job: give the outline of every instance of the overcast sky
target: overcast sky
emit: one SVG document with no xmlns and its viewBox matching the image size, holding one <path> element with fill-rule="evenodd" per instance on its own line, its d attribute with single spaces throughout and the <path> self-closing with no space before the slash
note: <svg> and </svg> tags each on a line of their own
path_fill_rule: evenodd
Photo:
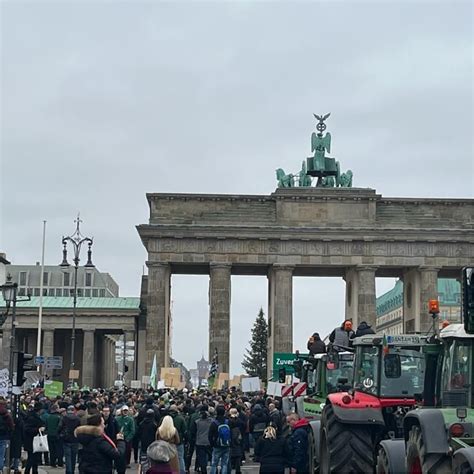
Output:
<svg viewBox="0 0 474 474">
<path fill-rule="evenodd" d="M 14 264 L 30 264 L 40 260 L 42 220 L 48 220 L 46 264 L 60 263 L 62 234 L 73 233 L 75 214 L 80 210 L 85 234 L 94 236 L 94 261 L 100 270 L 110 272 L 119 284 L 122 296 L 137 296 L 146 254 L 134 226 L 148 221 L 147 192 L 171 192 L 269 194 L 275 190 L 275 167 L 296 172 L 310 151 L 310 136 L 315 124 L 312 113 L 332 113 L 327 126 L 333 137 L 332 150 L 344 169 L 353 169 L 355 186 L 375 188 L 382 196 L 473 197 L 473 13 L 471 1 L 281 2 L 184 3 L 84 1 L 42 2 L 2 1 L 1 6 L 1 222 L 0 247 Z M 173 356 L 190 367 L 208 350 L 207 277 L 179 276 L 173 278 Z M 344 287 L 341 279 L 294 278 L 294 348 L 304 348 L 307 336 L 317 329 L 324 335 L 343 319 Z M 260 306 L 268 306 L 265 277 L 232 277 L 232 372 L 240 372 L 244 342 L 249 339 L 251 326 Z M 385 291 L 394 282 L 377 279 L 377 292 Z"/>
</svg>

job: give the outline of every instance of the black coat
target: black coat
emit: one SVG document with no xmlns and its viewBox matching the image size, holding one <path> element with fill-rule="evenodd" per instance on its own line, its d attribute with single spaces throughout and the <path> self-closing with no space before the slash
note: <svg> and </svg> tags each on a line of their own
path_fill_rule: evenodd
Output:
<svg viewBox="0 0 474 474">
<path fill-rule="evenodd" d="M 358 326 L 354 337 L 358 337 L 370 334 L 375 334 L 375 332 L 370 325 L 369 325 L 364 321 L 362 321 Z"/>
<path fill-rule="evenodd" d="M 115 448 L 103 435 L 100 427 L 87 425 L 83 425 L 76 429 L 75 434 L 79 442 L 83 447 L 80 458 L 79 469 L 82 474 L 111 474 L 113 471 L 113 461 L 119 461 L 124 457 L 126 446 L 124 440 L 119 440 Z"/>
<path fill-rule="evenodd" d="M 234 418 L 230 417 L 229 420 L 229 425 L 231 432 L 231 445 L 230 456 L 240 458 L 243 454 L 243 441 L 246 427 L 244 422 L 239 418 Z"/>
<path fill-rule="evenodd" d="M 307 344 L 307 347 L 311 354 L 317 354 L 326 353 L 326 347 L 324 342 L 319 338 L 316 340 L 314 337 L 312 341 L 312 339 L 310 339 Z"/>
<path fill-rule="evenodd" d="M 261 408 L 257 408 L 254 412 L 250 417 L 249 422 L 249 431 L 252 433 L 257 432 L 262 433 L 270 421 L 268 416 Z"/>
<path fill-rule="evenodd" d="M 158 426 L 157 422 L 155 420 L 154 416 L 149 417 L 147 416 L 141 423 L 138 427 L 137 434 L 139 440 L 141 444 L 141 451 L 145 452 L 150 444 L 155 441 L 156 433 Z"/>
<path fill-rule="evenodd" d="M 59 424 L 58 429 L 59 437 L 66 443 L 77 443 L 77 440 L 74 435 L 75 430 L 80 424 L 80 418 L 76 415 L 72 413 L 67 413 L 61 420 Z"/>
<path fill-rule="evenodd" d="M 288 456 L 289 458 L 287 441 L 284 437 L 279 437 L 274 440 L 268 439 L 261 437 L 257 442 L 255 449 L 255 456 L 260 464 L 260 472 L 265 472 L 269 473 L 274 472 L 282 472 L 288 463 Z"/>
<path fill-rule="evenodd" d="M 39 433 L 39 429 L 45 426 L 38 413 L 34 411 L 29 411 L 25 418 L 23 428 L 23 436 L 24 447 L 26 451 L 33 451 L 33 438 Z"/>
<path fill-rule="evenodd" d="M 108 418 L 105 422 L 105 428 L 104 430 L 108 437 L 112 439 L 115 443 L 117 435 L 120 431 L 120 427 L 117 420 L 114 415 L 110 414 Z"/>
</svg>

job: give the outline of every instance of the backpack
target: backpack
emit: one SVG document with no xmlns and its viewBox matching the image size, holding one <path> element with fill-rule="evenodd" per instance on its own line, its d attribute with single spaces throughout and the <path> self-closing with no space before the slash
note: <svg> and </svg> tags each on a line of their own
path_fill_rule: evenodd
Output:
<svg viewBox="0 0 474 474">
<path fill-rule="evenodd" d="M 222 424 L 220 424 L 216 419 L 216 424 L 218 425 L 217 430 L 217 438 L 216 445 L 219 447 L 229 447 L 231 443 L 231 431 L 226 418 Z"/>
</svg>

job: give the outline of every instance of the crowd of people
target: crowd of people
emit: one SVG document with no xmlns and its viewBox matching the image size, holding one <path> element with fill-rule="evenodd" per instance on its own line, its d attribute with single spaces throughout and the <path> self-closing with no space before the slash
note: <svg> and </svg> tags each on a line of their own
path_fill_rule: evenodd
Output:
<svg viewBox="0 0 474 474">
<path fill-rule="evenodd" d="M 16 410 L 12 410 L 8 400 L 0 400 L 0 469 L 5 461 L 5 446 L 10 443 L 9 461 L 16 474 L 25 463 L 25 474 L 36 474 L 40 465 L 63 467 L 66 474 L 111 474 L 115 472 L 122 474 L 134 463 L 137 470 L 146 474 L 169 473 L 206 472 L 226 474 L 233 472 L 240 473 L 242 465 L 251 459 L 259 463 L 261 473 L 283 473 L 287 467 L 293 473 L 308 473 L 308 422 L 294 413 L 284 416 L 280 409 L 279 400 L 265 396 L 264 392 L 251 395 L 241 393 L 233 388 L 228 390 L 212 391 L 161 390 L 157 391 L 122 389 L 67 392 L 53 399 L 46 398 L 41 388 L 21 395 Z M 49 452 L 35 452 L 33 439 L 40 434 L 47 436 Z M 26 463 L 21 458 L 26 451 Z"/>
</svg>

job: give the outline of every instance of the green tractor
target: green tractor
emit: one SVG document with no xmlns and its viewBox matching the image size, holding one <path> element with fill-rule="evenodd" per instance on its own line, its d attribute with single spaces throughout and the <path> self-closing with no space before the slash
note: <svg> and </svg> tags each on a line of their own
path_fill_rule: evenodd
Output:
<svg viewBox="0 0 474 474">
<path fill-rule="evenodd" d="M 377 474 L 426 474 L 439 474 L 452 473 L 465 474 L 474 472 L 474 274 L 473 268 L 464 268 L 463 273 L 463 300 L 462 311 L 464 324 L 452 324 L 443 329 L 438 336 L 433 337 L 435 343 L 426 354 L 426 367 L 423 398 L 423 406 L 411 411 L 403 418 L 403 435 L 401 439 L 384 440 L 380 445 L 377 463 Z"/>
</svg>

